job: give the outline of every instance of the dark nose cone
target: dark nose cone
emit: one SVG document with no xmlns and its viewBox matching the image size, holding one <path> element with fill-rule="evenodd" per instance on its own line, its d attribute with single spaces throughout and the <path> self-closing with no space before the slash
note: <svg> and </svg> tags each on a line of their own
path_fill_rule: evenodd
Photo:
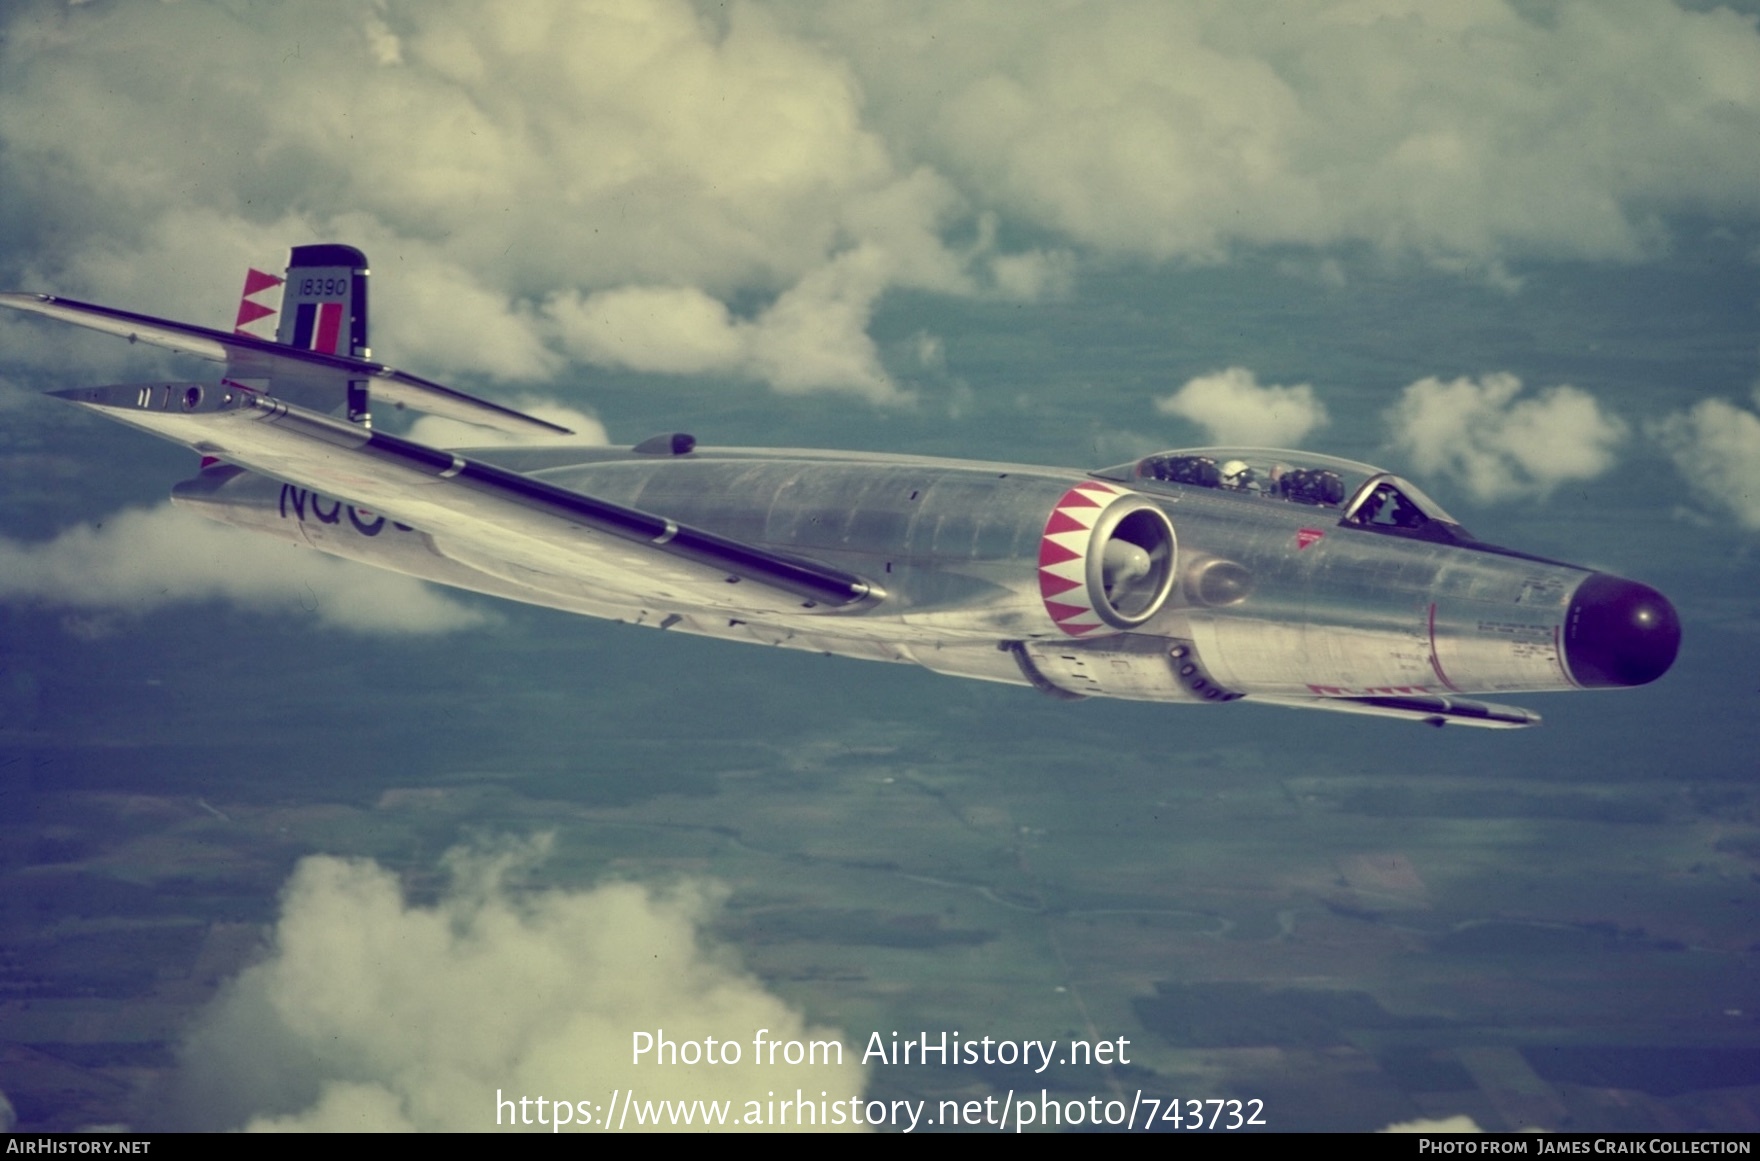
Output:
<svg viewBox="0 0 1760 1161">
<path fill-rule="evenodd" d="M 1675 609 L 1663 595 L 1652 588 L 1608 574 L 1594 573 L 1581 583 L 1569 605 L 1565 627 L 1565 655 L 1572 675 L 1581 686 L 1595 688 L 1635 686 L 1652 682 L 1670 668 L 1678 652 L 1681 628 Z"/>
</svg>

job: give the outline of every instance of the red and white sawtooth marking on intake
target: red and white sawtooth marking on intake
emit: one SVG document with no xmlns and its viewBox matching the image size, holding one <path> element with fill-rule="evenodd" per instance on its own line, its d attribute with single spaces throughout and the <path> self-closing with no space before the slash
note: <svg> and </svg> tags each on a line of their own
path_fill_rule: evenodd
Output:
<svg viewBox="0 0 1760 1161">
<path fill-rule="evenodd" d="M 1125 490 L 1095 480 L 1073 486 L 1060 499 L 1049 516 L 1042 535 L 1038 561 L 1041 596 L 1048 614 L 1064 633 L 1078 637 L 1106 627 L 1096 610 L 1087 577 L 1087 558 L 1097 517 Z"/>
</svg>

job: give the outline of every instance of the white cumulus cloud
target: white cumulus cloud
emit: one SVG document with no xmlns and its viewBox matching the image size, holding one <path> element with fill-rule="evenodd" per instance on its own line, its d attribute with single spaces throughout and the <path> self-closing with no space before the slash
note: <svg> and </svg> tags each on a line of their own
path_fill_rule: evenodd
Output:
<svg viewBox="0 0 1760 1161">
<path fill-rule="evenodd" d="M 1704 500 L 1733 514 L 1744 529 L 1760 531 L 1760 415 L 1723 399 L 1705 399 L 1687 411 L 1673 414 L 1655 426 L 1655 432 L 1689 486 Z"/>
<path fill-rule="evenodd" d="M 828 389 L 878 403 L 899 400 L 867 332 L 877 302 L 892 289 L 1024 297 L 1059 293 L 1092 259 L 1221 260 L 1242 246 L 1361 248 L 1484 272 L 1540 256 L 1628 260 L 1656 251 L 1672 213 L 1751 214 L 1760 207 L 1751 143 L 1760 135 L 1760 40 L 1753 17 L 1656 0 L 1562 0 L 1543 9 L 1496 0 L 1457 4 L 1354 0 L 1262 10 L 1219 0 L 1118 0 L 1099 11 L 1054 0 L 907 0 L 695 5 L 685 0 L 393 0 L 242 6 L 218 0 L 159 5 L 17 0 L 0 20 L 0 180 L 10 211 L 5 273 L 35 287 L 225 326 L 245 262 L 273 267 L 289 244 L 336 240 L 362 246 L 375 264 L 375 350 L 411 370 L 552 383 L 572 360 L 677 374 L 730 374 L 793 392 Z"/>
<path fill-rule="evenodd" d="M 1653 0 L 1564 0 L 1541 8 L 1498 0 L 1440 4 L 1409 0 L 1350 0 L 1266 8 L 1217 0 L 1117 0 L 1100 8 L 1047 0 L 836 0 L 784 10 L 849 58 L 868 95 L 871 119 L 901 151 L 932 164 L 979 205 L 1114 255 L 1219 259 L 1237 245 L 1366 243 L 1385 252 L 1486 269 L 1507 256 L 1562 253 L 1592 258 L 1632 258 L 1656 244 L 1655 212 L 1760 208 L 1760 180 L 1749 161 L 1760 125 L 1760 41 L 1753 16 Z"/>
<path fill-rule="evenodd" d="M 1476 380 L 1463 377 L 1447 382 L 1433 376 L 1410 384 L 1387 416 L 1394 448 L 1414 473 L 1452 478 L 1479 501 L 1488 502 L 1547 495 L 1562 484 L 1595 478 L 1611 468 L 1628 429 L 1623 421 L 1603 409 L 1591 394 L 1568 385 L 1557 385 L 1524 398 L 1521 380 L 1509 373 L 1493 373 Z"/>
<path fill-rule="evenodd" d="M 692 287 L 622 287 L 582 298 L 573 291 L 553 298 L 545 307 L 568 351 L 586 361 L 648 371 L 697 374 L 720 373 L 759 379 L 790 395 L 822 389 L 853 393 L 884 404 L 904 398 L 882 367 L 867 327 L 875 302 L 888 283 L 889 260 L 875 247 L 865 247 L 842 255 L 804 278 L 751 321 L 734 318 L 723 303 Z"/>
<path fill-rule="evenodd" d="M 434 633 L 473 627 L 484 623 L 485 616 L 415 579 L 327 557 L 315 551 L 230 528 L 165 504 L 156 508 L 123 510 L 101 521 L 74 526 L 46 542 L 30 543 L 0 537 L 0 599 L 76 609 L 137 613 L 176 602 L 221 600 L 259 611 L 314 617 L 327 627 L 363 632 Z"/>
<path fill-rule="evenodd" d="M 1327 422 L 1327 412 L 1308 383 L 1294 386 L 1260 385 L 1252 371 L 1238 366 L 1189 380 L 1179 391 L 1155 401 L 1159 413 L 1182 418 L 1204 427 L 1212 443 L 1241 446 L 1296 447 L 1313 430 Z"/>
<path fill-rule="evenodd" d="M 374 348 L 381 358 L 430 373 L 474 372 L 517 381 L 549 381 L 571 358 L 677 373 L 732 371 L 791 392 L 831 389 L 882 401 L 896 397 L 865 330 L 874 300 L 895 285 L 969 294 L 996 253 L 948 246 L 943 231 L 967 212 L 962 194 L 929 167 L 905 167 L 863 119 L 861 90 L 835 52 L 781 27 L 761 2 L 706 14 L 684 0 L 494 4 L 465 0 L 242 10 L 213 0 L 150 8 L 24 4 L 0 32 L 0 177 L 15 213 L 61 239 L 25 247 L 16 271 L 32 285 L 213 325 L 229 323 L 245 261 L 274 270 L 285 245 L 337 240 L 361 246 L 374 264 Z M 735 299 L 770 304 L 746 325 L 703 326 Z M 584 342 L 569 308 L 602 296 L 599 332 Z"/>
<path fill-rule="evenodd" d="M 202 1127 L 274 1130 L 495 1130 L 498 1096 L 533 1099 L 521 1116 L 537 1117 L 536 1097 L 562 1102 L 573 1121 L 583 1101 L 603 1112 L 615 1090 L 651 1100 L 730 1101 L 730 1124 L 751 1112 L 746 1103 L 805 1092 L 814 1100 L 859 1097 L 866 1082 L 858 1051 L 845 1045 L 841 1063 L 774 1065 L 757 1061 L 752 1040 L 841 1042 L 840 1032 L 813 1027 L 703 933 L 723 893 L 715 886 L 687 880 L 661 890 L 613 882 L 588 890 L 523 890 L 512 880 L 541 857 L 548 844 L 539 842 L 450 853 L 451 886 L 432 907 L 407 901 L 396 874 L 370 861 L 315 856 L 302 861 L 285 889 L 271 954 L 228 986 L 186 1043 L 183 1082 L 189 1122 Z M 674 1044 L 711 1037 L 739 1048 L 738 1062 L 692 1067 L 634 1058 L 636 1032 L 662 1032 Z"/>
</svg>

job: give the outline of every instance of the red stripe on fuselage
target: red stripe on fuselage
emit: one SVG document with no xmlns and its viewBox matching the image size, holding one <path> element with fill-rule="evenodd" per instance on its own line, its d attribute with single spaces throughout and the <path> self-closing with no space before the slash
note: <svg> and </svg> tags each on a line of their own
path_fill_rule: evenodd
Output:
<svg viewBox="0 0 1760 1161">
<path fill-rule="evenodd" d="M 1436 604 L 1432 602 L 1428 609 L 1428 633 L 1430 660 L 1434 672 L 1447 689 L 1455 693 L 1463 692 L 1448 679 L 1441 665 L 1437 651 L 1435 633 Z"/>
</svg>

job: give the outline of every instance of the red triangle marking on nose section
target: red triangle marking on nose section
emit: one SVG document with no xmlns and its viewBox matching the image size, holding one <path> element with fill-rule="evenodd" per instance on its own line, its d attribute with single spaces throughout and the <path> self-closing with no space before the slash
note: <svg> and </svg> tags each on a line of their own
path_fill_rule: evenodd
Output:
<svg viewBox="0 0 1760 1161">
<path fill-rule="evenodd" d="M 1042 596 L 1047 598 L 1059 595 L 1073 589 L 1081 587 L 1082 582 L 1078 580 L 1070 580 L 1042 570 L 1039 575 L 1041 592 Z"/>
<path fill-rule="evenodd" d="M 1075 485 L 1075 488 L 1105 494 L 1115 494 L 1118 490 L 1110 485 L 1095 481 L 1087 481 Z"/>
<path fill-rule="evenodd" d="M 1044 535 L 1048 536 L 1062 533 L 1087 531 L 1088 528 L 1066 512 L 1060 509 L 1054 510 L 1045 527 Z"/>
<path fill-rule="evenodd" d="M 268 273 L 252 268 L 248 268 L 243 293 L 248 296 L 269 288 L 283 284 L 284 279 Z"/>
<path fill-rule="evenodd" d="M 1079 489 L 1075 488 L 1066 493 L 1056 506 L 1059 508 L 1098 507 L 1099 503 Z"/>
<path fill-rule="evenodd" d="M 1060 564 L 1080 559 L 1080 554 L 1062 546 L 1047 538 L 1042 540 L 1038 563 L 1042 567 Z"/>
<path fill-rule="evenodd" d="M 1044 603 L 1047 610 L 1055 621 L 1064 621 L 1074 617 L 1085 615 L 1092 615 L 1093 609 L 1083 606 L 1076 606 L 1054 601 L 1046 600 Z"/>
<path fill-rule="evenodd" d="M 1076 625 L 1065 625 L 1059 626 L 1067 633 L 1073 635 L 1078 635 L 1092 631 L 1101 627 L 1097 622 L 1096 624 Z"/>
</svg>

